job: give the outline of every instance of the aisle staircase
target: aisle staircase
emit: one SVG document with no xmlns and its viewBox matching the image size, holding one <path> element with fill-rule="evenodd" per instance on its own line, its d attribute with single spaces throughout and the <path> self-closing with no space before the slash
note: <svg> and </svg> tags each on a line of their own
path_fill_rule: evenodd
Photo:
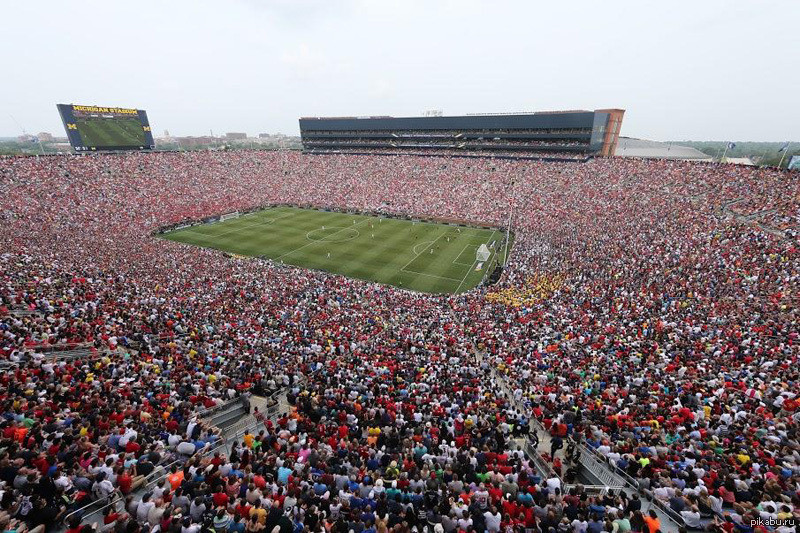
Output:
<svg viewBox="0 0 800 533">
<path fill-rule="evenodd" d="M 625 492 L 630 497 L 634 493 L 639 494 L 642 504 L 642 512 L 646 514 L 653 508 L 661 522 L 661 532 L 666 533 L 677 533 L 684 525 L 682 517 L 656 500 L 651 501 L 641 492 L 637 481 L 608 463 L 606 459 L 595 450 L 582 443 L 575 443 L 580 455 L 581 476 L 586 483 L 580 483 L 585 491 L 598 494 Z M 530 422 L 530 432 L 535 433 L 539 441 L 538 447 L 534 448 L 531 439 L 527 437 L 521 439 L 521 446 L 538 471 L 545 479 L 554 476 L 559 477 L 541 454 L 550 454 L 551 437 L 549 433 L 522 402 L 516 399 L 507 379 L 487 360 L 484 354 L 477 352 L 476 356 L 480 364 L 490 373 L 492 381 L 496 388 L 515 409 L 526 414 Z M 564 456 L 566 450 L 562 449 L 555 453 L 566 463 Z M 564 492 L 569 491 L 573 485 L 564 484 L 562 479 L 562 488 Z"/>
</svg>

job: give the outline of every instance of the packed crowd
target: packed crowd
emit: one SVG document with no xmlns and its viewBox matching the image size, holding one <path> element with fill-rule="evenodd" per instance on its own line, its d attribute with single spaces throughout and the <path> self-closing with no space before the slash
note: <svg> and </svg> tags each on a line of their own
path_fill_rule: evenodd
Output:
<svg viewBox="0 0 800 533">
<path fill-rule="evenodd" d="M 108 508 L 101 522 L 107 530 L 185 533 L 285 531 L 523 531 L 655 533 L 660 524 L 627 494 L 596 496 L 566 482 L 576 477 L 562 451 L 546 455 L 560 477 L 543 477 L 516 446 L 535 416 L 555 438 L 583 442 L 684 518 L 685 526 L 723 531 L 794 531 L 786 526 L 751 526 L 753 520 L 797 519 L 799 500 L 797 291 L 800 273 L 796 232 L 800 218 L 800 175 L 768 170 L 662 161 L 596 160 L 583 164 L 461 158 L 318 156 L 281 152 L 191 152 L 0 159 L 0 268 L 0 358 L 14 363 L 0 378 L 0 523 L 5 531 L 55 530 L 64 520 L 71 533 L 85 533 L 79 510 L 87 501 L 127 495 L 124 509 Z M 457 296 L 434 296 L 246 259 L 152 238 L 159 226 L 279 202 L 414 214 L 504 224 L 510 215 L 516 241 L 500 284 Z M 290 386 L 293 412 L 229 447 L 199 414 L 262 384 Z M 501 399 L 490 378 L 485 360 L 509 379 L 522 411 Z M 74 360 L 52 360 L 49 350 L 86 346 L 91 352 Z M 160 469 L 168 475 L 143 495 L 136 491 Z"/>
</svg>

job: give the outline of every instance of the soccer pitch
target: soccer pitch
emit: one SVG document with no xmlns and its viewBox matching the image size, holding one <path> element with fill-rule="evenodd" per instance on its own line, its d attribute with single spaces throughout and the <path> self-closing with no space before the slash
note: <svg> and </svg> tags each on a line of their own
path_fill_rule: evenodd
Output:
<svg viewBox="0 0 800 533">
<path fill-rule="evenodd" d="M 85 146 L 101 147 L 106 146 L 144 146 L 146 142 L 144 131 L 138 118 L 92 118 L 90 119 L 80 119 L 76 120 L 78 131 Z"/>
<path fill-rule="evenodd" d="M 179 229 L 161 234 L 161 238 L 245 256 L 266 257 L 276 262 L 310 268 L 428 293 L 460 293 L 476 287 L 503 257 L 500 247 L 504 235 L 498 230 L 385 218 L 369 215 L 330 212 L 281 206 L 267 209 L 224 221 Z M 489 246 L 491 255 L 478 271 L 477 251 L 481 244 Z"/>
</svg>

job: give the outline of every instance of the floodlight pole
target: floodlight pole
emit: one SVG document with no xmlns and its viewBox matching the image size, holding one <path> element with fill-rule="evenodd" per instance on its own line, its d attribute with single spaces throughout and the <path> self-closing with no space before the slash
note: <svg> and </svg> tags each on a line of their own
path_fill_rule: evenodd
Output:
<svg viewBox="0 0 800 533">
<path fill-rule="evenodd" d="M 769 146 L 764 152 L 762 156 L 762 158 L 760 164 L 761 167 L 765 167 L 766 165 L 766 156 L 769 150 Z"/>
<path fill-rule="evenodd" d="M 791 143 L 790 143 L 786 145 L 786 147 L 783 152 L 780 160 L 778 165 L 778 169 L 782 168 L 782 164 L 786 154 L 787 154 L 791 145 Z"/>
<path fill-rule="evenodd" d="M 510 231 L 513 214 L 513 203 L 510 202 L 509 219 L 508 217 L 507 233 L 505 246 L 504 251 L 504 255 L 503 266 L 505 267 L 507 263 L 508 251 L 509 246 L 510 242 Z"/>
<path fill-rule="evenodd" d="M 726 145 L 725 149 L 720 160 L 721 164 L 722 163 L 725 161 L 725 157 L 729 148 L 730 144 L 730 142 L 729 141 Z"/>
</svg>

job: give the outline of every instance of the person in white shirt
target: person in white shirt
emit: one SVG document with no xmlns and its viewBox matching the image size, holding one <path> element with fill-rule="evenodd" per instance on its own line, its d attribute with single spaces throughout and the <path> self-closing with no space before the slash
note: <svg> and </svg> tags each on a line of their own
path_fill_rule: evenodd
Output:
<svg viewBox="0 0 800 533">
<path fill-rule="evenodd" d="M 500 531 L 501 520 L 502 516 L 495 506 L 492 506 L 489 511 L 484 512 L 484 516 L 486 525 L 486 530 L 492 533 L 496 533 Z"/>
<path fill-rule="evenodd" d="M 588 527 L 588 522 L 580 520 L 576 518 L 576 519 L 572 521 L 571 525 L 572 527 L 573 533 L 585 533 Z"/>
<path fill-rule="evenodd" d="M 698 507 L 693 504 L 689 509 L 685 509 L 680 513 L 682 517 L 687 528 L 694 529 L 702 529 L 703 526 L 700 513 Z"/>
<path fill-rule="evenodd" d="M 481 484 L 478 489 L 474 492 L 473 497 L 479 506 L 483 509 L 487 508 L 489 499 L 489 494 L 482 483 Z"/>
<path fill-rule="evenodd" d="M 138 522 L 143 523 L 147 522 L 148 517 L 151 510 L 155 507 L 155 503 L 150 500 L 150 494 L 145 494 L 136 509 L 136 518 Z"/>
</svg>

